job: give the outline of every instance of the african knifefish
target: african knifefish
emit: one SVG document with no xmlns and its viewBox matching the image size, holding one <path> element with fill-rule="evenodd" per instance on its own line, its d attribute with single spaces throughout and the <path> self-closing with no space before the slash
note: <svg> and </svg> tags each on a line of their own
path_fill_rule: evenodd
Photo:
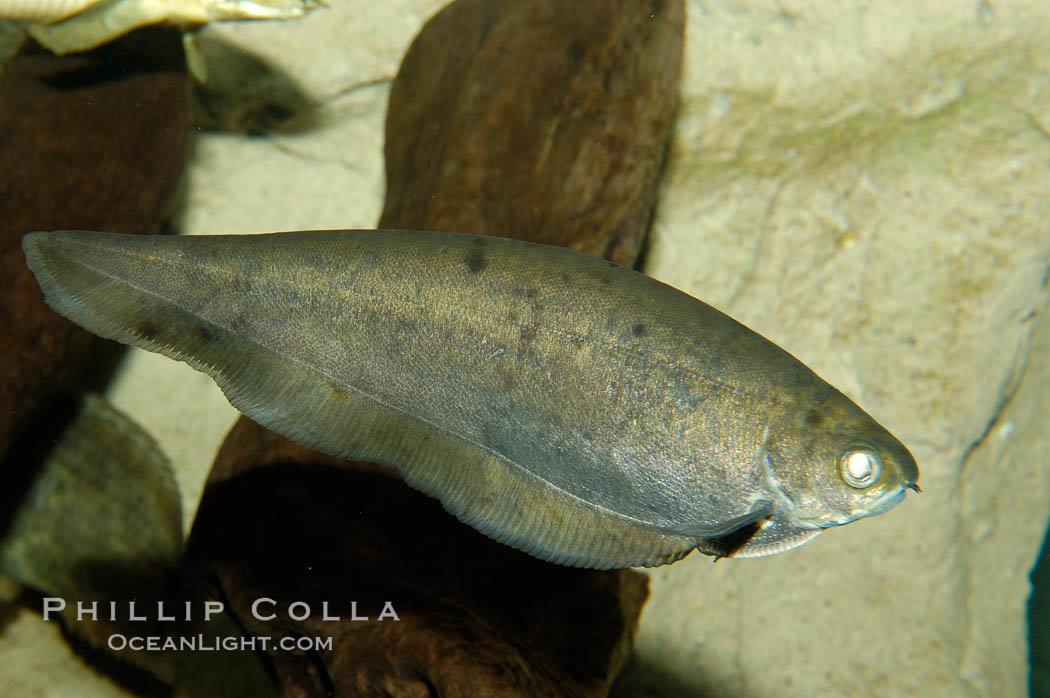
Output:
<svg viewBox="0 0 1050 698">
<path fill-rule="evenodd" d="M 213 377 L 235 408 L 276 433 L 337 456 L 391 464 L 413 486 L 439 499 L 450 513 L 499 541 L 556 563 L 597 568 L 659 565 L 679 559 L 695 548 L 712 555 L 744 557 L 776 553 L 802 544 L 826 528 L 885 512 L 917 486 L 918 469 L 909 451 L 870 416 L 788 353 L 713 307 L 635 271 L 561 248 L 495 237 L 429 232 L 362 230 L 223 236 L 149 237 L 78 231 L 29 234 L 22 241 L 27 260 L 52 308 L 94 333 L 182 360 Z"/>
</svg>

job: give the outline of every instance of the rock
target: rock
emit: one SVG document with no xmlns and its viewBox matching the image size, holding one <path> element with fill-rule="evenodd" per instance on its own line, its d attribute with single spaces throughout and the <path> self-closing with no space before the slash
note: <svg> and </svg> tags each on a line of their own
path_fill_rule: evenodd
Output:
<svg viewBox="0 0 1050 698">
<path fill-rule="evenodd" d="M 17 434 L 49 397 L 72 382 L 96 339 L 47 308 L 20 248 L 21 235 L 34 230 L 82 228 L 157 234 L 167 218 L 186 159 L 188 124 L 187 86 L 178 32 L 149 30 L 89 53 L 60 58 L 30 51 L 13 60 L 0 76 L 0 218 L 4 221 L 4 236 L 0 242 L 0 333 L 0 458 Z"/>
<path fill-rule="evenodd" d="M 137 600 L 140 609 L 155 609 L 157 601 L 171 600 L 183 548 L 180 498 L 170 465 L 153 440 L 139 426 L 96 396 L 89 395 L 51 409 L 47 428 L 29 429 L 12 448 L 11 457 L 19 463 L 43 462 L 37 471 L 27 465 L 9 477 L 0 509 L 5 515 L 0 544 L 0 573 L 48 597 L 63 599 L 63 608 L 50 619 L 56 623 L 56 617 L 91 646 L 105 653 L 110 634 L 157 634 L 165 629 L 163 623 L 128 621 L 125 611 L 128 601 Z M 174 680 L 174 653 L 124 651 L 114 654 L 170 683 Z M 78 618 L 77 604 L 81 602 L 102 608 L 99 618 Z M 122 614 L 113 621 L 104 616 L 110 602 L 118 602 Z"/>
<path fill-rule="evenodd" d="M 66 644 L 24 615 L 32 609 L 39 625 L 65 626 L 77 651 L 99 672 L 141 695 L 167 695 L 174 685 L 175 696 L 223 695 L 260 697 L 272 694 L 272 684 L 259 658 L 248 651 L 214 660 L 215 652 L 191 649 L 138 650 L 131 643 L 148 638 L 199 638 L 206 647 L 243 633 L 226 614 L 204 622 L 202 610 L 206 599 L 215 599 L 207 583 L 194 577 L 184 565 L 181 502 L 170 464 L 153 439 L 131 420 L 97 396 L 87 394 L 76 400 L 52 400 L 48 422 L 28 428 L 11 448 L 10 456 L 15 463 L 42 463 L 38 469 L 26 467 L 10 476 L 0 499 L 0 602 L 11 601 L 7 610 L 0 604 L 0 613 L 22 618 L 16 629 L 30 642 L 40 639 L 38 665 L 47 654 L 66 658 L 55 667 L 54 692 L 69 677 L 89 672 L 62 647 L 45 646 Z M 0 684 L 29 687 L 46 683 L 29 666 L 16 677 L 0 674 Z M 12 688 L 2 695 L 26 695 L 23 689 Z M 102 687 L 101 678 L 86 682 Z"/>
</svg>

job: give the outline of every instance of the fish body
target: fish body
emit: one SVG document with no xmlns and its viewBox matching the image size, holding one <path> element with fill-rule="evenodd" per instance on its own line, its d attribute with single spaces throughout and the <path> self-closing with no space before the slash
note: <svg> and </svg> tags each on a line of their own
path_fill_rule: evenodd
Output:
<svg viewBox="0 0 1050 698">
<path fill-rule="evenodd" d="M 230 236 L 143 237 L 79 231 L 28 234 L 23 241 L 28 261 L 52 307 L 96 334 L 181 359 L 212 376 L 236 408 L 269 429 L 333 455 L 393 465 L 411 485 L 437 498 L 457 517 L 496 539 L 553 562 L 597 569 L 670 563 L 696 548 L 713 555 L 767 555 L 802 543 L 826 528 L 883 511 L 897 503 L 919 476 L 912 456 L 890 433 L 791 355 L 711 306 L 635 271 L 564 249 L 501 238 L 429 232 L 365 230 Z"/>
</svg>

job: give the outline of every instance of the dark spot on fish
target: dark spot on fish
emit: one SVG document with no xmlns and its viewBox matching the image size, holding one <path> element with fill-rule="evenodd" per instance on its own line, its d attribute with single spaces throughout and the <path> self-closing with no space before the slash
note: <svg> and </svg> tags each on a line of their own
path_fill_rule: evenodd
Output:
<svg viewBox="0 0 1050 698">
<path fill-rule="evenodd" d="M 143 320 L 135 329 L 137 334 L 144 339 L 149 340 L 155 339 L 160 330 L 152 320 Z"/>
<path fill-rule="evenodd" d="M 645 324 L 641 323 L 636 323 L 631 327 L 631 332 L 634 337 L 643 337 L 647 335 L 648 330 Z"/>
<path fill-rule="evenodd" d="M 565 283 L 569 283 L 571 279 L 570 274 L 562 269 L 559 273 L 561 281 Z"/>
<path fill-rule="evenodd" d="M 476 238 L 472 243 L 470 248 L 466 254 L 464 260 L 470 272 L 476 274 L 486 268 L 487 264 L 487 260 L 483 250 L 487 242 L 482 238 Z"/>
<path fill-rule="evenodd" d="M 381 255 L 379 253 L 372 251 L 361 253 L 359 260 L 359 267 L 362 269 L 372 269 L 378 266 L 382 259 Z"/>
<path fill-rule="evenodd" d="M 334 383 L 329 383 L 329 388 L 333 399 L 340 401 L 345 401 L 348 396 L 345 390 L 338 385 Z"/>
<path fill-rule="evenodd" d="M 524 355 L 528 353 L 531 342 L 536 335 L 536 331 L 525 323 L 519 326 L 518 355 Z"/>
<path fill-rule="evenodd" d="M 590 272 L 591 277 L 592 276 L 603 283 L 609 283 L 609 275 L 604 272 L 594 270 Z"/>
<path fill-rule="evenodd" d="M 193 335 L 202 342 L 207 343 L 215 342 L 216 336 L 212 330 L 205 325 L 201 324 L 195 324 L 192 328 Z"/>
<path fill-rule="evenodd" d="M 610 284 L 610 277 L 606 272 L 599 269 L 593 269 L 589 271 L 589 274 L 598 280 L 603 284 Z"/>
<path fill-rule="evenodd" d="M 533 299 L 537 297 L 538 293 L 537 289 L 526 289 L 525 294 L 525 298 L 529 299 Z"/>
<path fill-rule="evenodd" d="M 501 364 L 497 368 L 497 372 L 500 379 L 502 389 L 504 393 L 510 393 L 517 383 L 515 375 Z"/>
<path fill-rule="evenodd" d="M 399 319 L 395 321 L 391 339 L 393 344 L 397 346 L 405 346 L 412 342 L 418 334 L 418 324 L 411 320 Z"/>
<path fill-rule="evenodd" d="M 825 421 L 825 418 L 823 414 L 815 410 L 811 410 L 806 413 L 804 420 L 806 425 L 814 429 L 818 429 L 822 427 Z"/>
</svg>

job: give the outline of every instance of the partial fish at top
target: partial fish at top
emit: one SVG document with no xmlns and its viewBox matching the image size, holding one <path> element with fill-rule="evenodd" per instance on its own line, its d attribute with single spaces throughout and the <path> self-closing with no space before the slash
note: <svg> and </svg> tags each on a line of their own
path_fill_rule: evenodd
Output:
<svg viewBox="0 0 1050 698">
<path fill-rule="evenodd" d="M 0 58 L 1 62 L 20 46 L 23 35 L 28 34 L 45 47 L 57 54 L 88 50 L 114 39 L 139 27 L 165 22 L 186 28 L 199 26 L 216 20 L 283 19 L 301 17 L 308 11 L 322 4 L 321 0 L 0 0 L 0 47 L 5 53 Z"/>
</svg>

